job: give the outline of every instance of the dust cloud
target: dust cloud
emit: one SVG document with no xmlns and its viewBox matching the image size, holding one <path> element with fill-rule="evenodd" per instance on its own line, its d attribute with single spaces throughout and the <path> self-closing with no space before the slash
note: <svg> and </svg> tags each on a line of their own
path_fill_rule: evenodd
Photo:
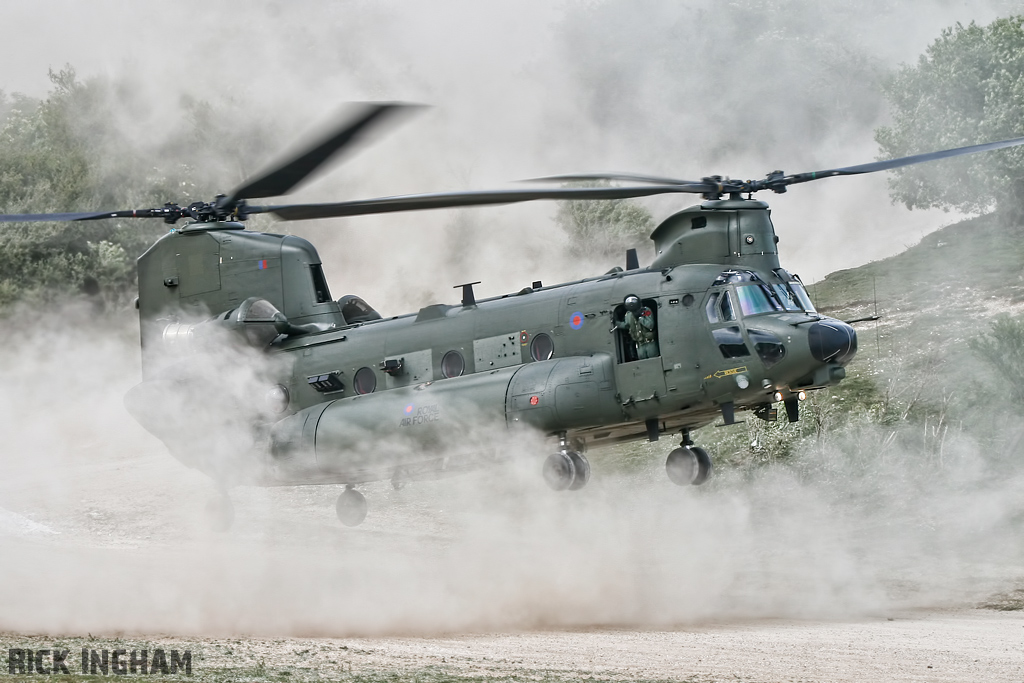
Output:
<svg viewBox="0 0 1024 683">
<path fill-rule="evenodd" d="M 663 475 L 664 441 L 634 471 L 601 472 L 579 493 L 548 492 L 539 476 L 541 444 L 503 443 L 509 461 L 460 478 L 392 490 L 388 483 L 366 486 L 371 514 L 359 529 L 340 528 L 332 509 L 338 486 L 234 490 L 237 525 L 224 536 L 206 530 L 200 512 L 213 487 L 206 478 L 178 463 L 124 412 L 122 397 L 138 380 L 137 326 L 128 316 L 99 324 L 84 307 L 42 314 L 19 311 L 2 329 L 0 416 L 5 476 L 0 484 L 0 629 L 56 633 L 389 634 L 607 624 L 652 627 L 750 617 L 847 617 L 972 599 L 1011 580 L 1024 557 L 1019 532 L 1023 472 L 1009 464 L 996 470 L 972 442 L 955 444 L 942 468 L 891 452 L 885 460 L 855 461 L 827 452 L 805 468 L 770 468 L 745 480 L 726 476 L 697 491 L 673 487 Z M 288 200 L 313 201 L 494 186 L 519 178 L 583 170 L 622 170 L 688 177 L 716 173 L 755 177 L 779 167 L 796 172 L 872 160 L 872 128 L 885 120 L 884 105 L 864 86 L 866 75 L 915 58 L 945 25 L 975 19 L 983 24 L 1016 4 L 868 0 L 845 8 L 823 4 L 629 2 L 401 3 L 373 2 L 125 3 L 52 1 L 0 9 L 5 26 L 17 27 L 0 48 L 0 88 L 43 95 L 46 69 L 71 62 L 84 77 L 101 75 L 131 84 L 149 105 L 133 122 L 142 140 L 175 123 L 183 93 L 270 125 L 268 155 L 349 100 L 404 100 L 436 105 Z M 278 225 L 315 241 L 335 294 L 357 292 L 387 316 L 455 295 L 450 286 L 482 278 L 478 296 L 515 290 L 538 278 L 550 283 L 593 273 L 598 265 L 567 262 L 551 206 L 539 205 Z M 785 266 L 809 279 L 900 250 L 941 220 L 888 205 L 883 177 L 807 185 L 773 202 Z M 690 201 L 664 198 L 647 203 L 659 219 Z"/>
<path fill-rule="evenodd" d="M 426 634 L 445 632 L 610 625 L 652 628 L 758 617 L 845 618 L 976 600 L 1018 578 L 1024 550 L 1017 528 L 1024 511 L 1019 492 L 1024 476 L 1020 463 L 984 457 L 969 441 L 949 441 L 940 466 L 894 447 L 881 456 L 868 448 L 834 448 L 807 455 L 800 466 L 766 468 L 751 474 L 725 474 L 699 490 L 669 484 L 662 467 L 669 440 L 646 447 L 649 454 L 630 470 L 591 453 L 595 477 L 580 493 L 547 491 L 539 475 L 543 444 L 491 435 L 508 459 L 464 476 L 392 489 L 388 482 L 362 487 L 370 503 L 369 517 L 358 529 L 343 528 L 334 517 L 333 502 L 342 487 L 235 488 L 236 525 L 224 535 L 207 530 L 201 510 L 214 488 L 207 478 L 173 460 L 160 443 L 139 428 L 120 405 L 125 391 L 136 381 L 138 360 L 131 320 L 100 326 L 71 307 L 17 331 L 4 330 L 0 372 L 5 387 L 0 412 L 6 474 L 0 486 L 0 543 L 4 549 L 0 585 L 0 629 L 23 632 L 314 635 Z"/>
</svg>

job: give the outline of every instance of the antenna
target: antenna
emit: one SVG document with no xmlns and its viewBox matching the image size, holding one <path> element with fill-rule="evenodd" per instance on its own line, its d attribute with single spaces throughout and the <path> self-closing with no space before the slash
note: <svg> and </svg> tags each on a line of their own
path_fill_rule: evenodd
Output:
<svg viewBox="0 0 1024 683">
<path fill-rule="evenodd" d="M 462 288 L 462 304 L 464 307 L 475 306 L 476 302 L 473 286 L 476 284 L 480 284 L 480 281 L 472 282 L 454 286 L 453 288 L 456 289 Z"/>
<path fill-rule="evenodd" d="M 626 252 L 626 271 L 639 269 L 639 265 L 637 251 L 635 248 L 629 248 Z"/>
<path fill-rule="evenodd" d="M 877 277 L 873 275 L 872 279 L 873 287 L 874 312 L 876 341 L 876 358 L 880 358 L 880 348 L 878 324 L 877 297 L 876 281 Z"/>
</svg>

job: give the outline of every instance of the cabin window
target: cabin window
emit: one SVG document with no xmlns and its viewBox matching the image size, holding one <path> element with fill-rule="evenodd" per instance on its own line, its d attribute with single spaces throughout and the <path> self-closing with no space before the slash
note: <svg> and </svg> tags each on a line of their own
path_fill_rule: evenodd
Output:
<svg viewBox="0 0 1024 683">
<path fill-rule="evenodd" d="M 317 303 L 325 303 L 332 300 L 322 268 L 322 264 L 311 264 L 310 269 Z"/>
<path fill-rule="evenodd" d="M 465 371 L 465 362 L 463 356 L 457 350 L 451 350 L 444 355 L 441 362 L 441 368 L 443 377 L 448 378 L 460 377 Z"/>
<path fill-rule="evenodd" d="M 541 333 L 534 336 L 530 348 L 532 358 L 536 361 L 543 361 L 552 358 L 554 350 L 554 343 L 547 334 Z"/>
<path fill-rule="evenodd" d="M 375 391 L 377 381 L 375 372 L 370 367 L 363 367 L 357 371 L 354 377 L 354 388 L 357 394 L 369 394 Z"/>
<path fill-rule="evenodd" d="M 750 354 L 742 335 L 739 327 L 735 326 L 720 328 L 712 331 L 713 336 L 720 349 L 722 355 L 726 358 L 734 358 L 738 357 L 749 356 Z"/>
</svg>

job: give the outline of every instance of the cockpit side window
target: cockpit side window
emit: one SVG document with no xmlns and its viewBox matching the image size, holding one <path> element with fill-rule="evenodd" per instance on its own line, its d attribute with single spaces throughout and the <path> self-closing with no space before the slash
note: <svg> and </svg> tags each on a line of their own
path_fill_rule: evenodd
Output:
<svg viewBox="0 0 1024 683">
<path fill-rule="evenodd" d="M 706 305 L 706 313 L 709 323 L 715 323 L 719 322 L 719 317 L 717 305 L 720 292 L 713 292 L 710 296 Z"/>
<path fill-rule="evenodd" d="M 719 309 L 721 321 L 732 321 L 736 320 L 736 313 L 728 291 L 724 291 L 721 296 Z"/>
</svg>

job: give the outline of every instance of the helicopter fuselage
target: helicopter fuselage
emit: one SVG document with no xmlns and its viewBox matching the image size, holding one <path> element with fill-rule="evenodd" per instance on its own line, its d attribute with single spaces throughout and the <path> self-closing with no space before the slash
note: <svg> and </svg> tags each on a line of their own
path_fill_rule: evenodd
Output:
<svg viewBox="0 0 1024 683">
<path fill-rule="evenodd" d="M 304 239 L 241 231 L 232 224 L 193 225 L 167 235 L 140 259 L 140 310 L 145 380 L 156 384 L 206 328 L 230 325 L 238 338 L 258 349 L 268 362 L 262 380 L 265 396 L 249 396 L 253 402 L 269 405 L 254 422 L 252 482 L 266 484 L 339 483 L 430 476 L 474 462 L 485 448 L 472 434 L 525 428 L 559 438 L 577 449 L 692 430 L 718 419 L 733 424 L 737 410 L 755 410 L 759 418 L 774 419 L 773 403 L 784 402 L 792 420 L 798 395 L 840 381 L 857 345 L 852 328 L 816 314 L 799 280 L 778 266 L 775 234 L 764 202 L 736 199 L 709 202 L 669 217 L 653 234 L 657 256 L 648 268 L 616 269 L 602 276 L 546 287 L 537 283 L 512 294 L 477 301 L 469 285 L 460 304 L 426 306 L 415 313 L 384 319 L 357 296 L 331 300 L 315 249 Z M 654 320 L 655 356 L 643 358 L 623 324 L 625 297 L 637 295 Z M 266 316 L 237 317 L 255 299 L 280 312 L 278 326 L 263 336 L 252 332 L 271 323 Z M 204 459 L 181 453 L 180 458 L 203 469 Z M 167 443 L 173 453 L 195 447 Z"/>
</svg>

